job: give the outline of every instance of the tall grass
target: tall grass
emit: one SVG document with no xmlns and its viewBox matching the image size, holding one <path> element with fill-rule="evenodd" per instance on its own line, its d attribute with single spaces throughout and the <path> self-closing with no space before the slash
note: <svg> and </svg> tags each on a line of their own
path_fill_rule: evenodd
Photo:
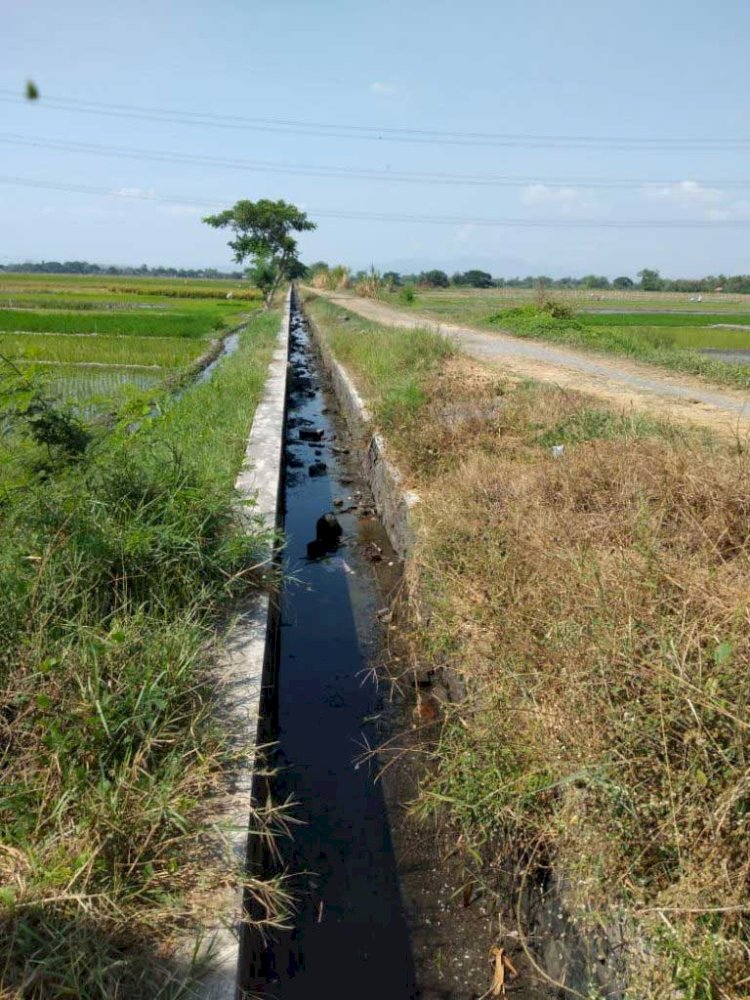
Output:
<svg viewBox="0 0 750 1000">
<path fill-rule="evenodd" d="M 48 435 L 25 448 L 26 479 L 0 497 L 0 993 L 10 998 L 140 998 L 177 996 L 190 973 L 189 962 L 175 957 L 171 943 L 203 914 L 216 887 L 241 877 L 219 833 L 205 822 L 217 797 L 227 791 L 239 751 L 221 725 L 211 654 L 214 624 L 232 597 L 252 584 L 259 542 L 238 520 L 231 486 L 241 457 L 239 438 L 249 427 L 275 337 L 278 315 L 259 315 L 244 336 L 239 352 L 222 363 L 221 379 L 184 396 L 163 424 L 155 418 L 136 434 L 93 435 L 87 448 L 73 457 Z M 179 406 L 192 423 L 180 427 Z"/>
<path fill-rule="evenodd" d="M 426 330 L 415 330 L 406 338 L 402 331 L 381 327 L 316 298 L 308 306 L 311 316 L 325 327 L 327 338 L 336 356 L 346 365 L 358 374 L 368 399 L 376 405 L 380 419 L 385 426 L 392 427 L 416 415 L 426 400 L 423 387 L 425 376 L 435 369 L 440 362 L 453 354 L 455 349 L 445 338 Z"/>
</svg>

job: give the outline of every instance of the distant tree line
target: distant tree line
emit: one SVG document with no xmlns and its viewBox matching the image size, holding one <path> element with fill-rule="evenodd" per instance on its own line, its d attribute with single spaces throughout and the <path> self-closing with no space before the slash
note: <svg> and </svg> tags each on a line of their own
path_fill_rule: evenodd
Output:
<svg viewBox="0 0 750 1000">
<path fill-rule="evenodd" d="M 409 286 L 428 288 L 469 287 L 476 288 L 538 288 L 579 289 L 588 291 L 607 290 L 636 290 L 653 291 L 750 293 L 750 275 L 713 275 L 692 279 L 672 279 L 662 277 L 658 270 L 645 268 L 632 277 L 622 275 L 612 279 L 602 275 L 590 274 L 579 277 L 569 276 L 555 279 L 547 275 L 530 275 L 510 278 L 494 277 L 488 272 L 478 269 L 472 269 L 449 276 L 445 271 L 436 269 L 414 273 L 401 273 L 391 270 L 379 275 L 380 280 L 394 288 Z M 360 271 L 349 273 L 349 279 L 352 284 L 371 278 L 374 272 Z M 329 270 L 329 266 L 323 261 L 318 261 L 307 266 L 308 275 Z"/>
<path fill-rule="evenodd" d="M 438 268 L 416 273 L 400 273 L 392 270 L 379 275 L 379 279 L 394 288 L 413 286 L 425 288 L 469 287 L 474 288 L 535 288 L 597 290 L 633 290 L 700 293 L 707 292 L 750 293 L 750 274 L 730 275 L 720 274 L 691 279 L 673 279 L 662 277 L 657 269 L 644 268 L 633 278 L 623 275 L 612 279 L 602 275 L 590 274 L 579 277 L 568 276 L 555 279 L 547 275 L 531 275 L 510 278 L 496 277 L 481 269 L 471 269 L 450 275 Z M 178 268 L 162 266 L 106 266 L 84 261 L 44 261 L 36 263 L 26 262 L 0 265 L 0 272 L 118 276 L 148 276 L 157 278 L 216 279 L 230 279 L 255 278 L 252 272 L 232 271 L 226 272 L 213 268 Z M 306 265 L 296 263 L 293 277 L 311 278 L 319 271 L 335 270 L 322 260 Z M 372 278 L 373 271 L 350 272 L 344 268 L 338 268 L 346 271 L 351 285 Z"/>
<path fill-rule="evenodd" d="M 180 278 L 239 279 L 243 277 L 243 271 L 224 272 L 211 268 L 189 269 L 159 266 L 151 267 L 144 264 L 138 267 L 126 266 L 104 266 L 84 261 L 44 261 L 37 263 L 26 262 L 0 265 L 0 272 L 19 273 L 64 274 L 117 276 L 146 276 L 160 278 Z"/>
</svg>

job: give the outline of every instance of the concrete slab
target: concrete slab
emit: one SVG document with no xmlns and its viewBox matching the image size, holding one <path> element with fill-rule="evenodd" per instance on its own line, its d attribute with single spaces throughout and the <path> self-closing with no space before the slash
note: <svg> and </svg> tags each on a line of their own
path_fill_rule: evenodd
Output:
<svg viewBox="0 0 750 1000">
<path fill-rule="evenodd" d="M 269 369 L 263 397 L 256 410 L 241 469 L 236 481 L 240 502 L 247 501 L 244 513 L 249 527 L 256 531 L 259 521 L 270 532 L 264 547 L 270 573 L 274 562 L 275 536 L 279 522 L 283 461 L 291 298 L 291 290 L 286 296 L 283 316 L 276 347 Z M 228 729 L 239 746 L 257 746 L 262 710 L 264 677 L 272 629 L 272 608 L 269 591 L 252 595 L 243 603 L 221 641 L 220 675 L 223 682 L 222 705 Z M 211 955 L 210 972 L 194 990 L 195 1000 L 236 1000 L 238 993 L 238 969 L 243 908 L 241 890 L 227 891 L 226 900 L 217 907 L 222 917 L 206 930 L 198 952 Z M 248 835 L 254 759 L 245 761 L 216 824 L 227 832 L 238 868 L 244 868 L 249 854 Z"/>
</svg>

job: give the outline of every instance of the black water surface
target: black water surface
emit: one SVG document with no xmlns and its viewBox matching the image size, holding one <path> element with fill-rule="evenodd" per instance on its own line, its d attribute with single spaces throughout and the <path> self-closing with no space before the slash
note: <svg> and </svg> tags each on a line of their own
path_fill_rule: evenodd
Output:
<svg viewBox="0 0 750 1000">
<path fill-rule="evenodd" d="M 410 1000 L 418 995 L 385 804 L 371 765 L 362 759 L 362 746 L 375 738 L 370 718 L 378 709 L 378 691 L 369 670 L 372 647 L 371 624 L 379 603 L 372 567 L 363 556 L 363 545 L 383 528 L 360 507 L 342 514 L 359 499 L 350 460 L 334 451 L 337 425 L 329 419 L 317 367 L 300 314 L 293 313 L 285 501 L 286 573 L 294 579 L 285 585 L 282 598 L 278 677 L 278 775 L 273 792 L 277 801 L 289 795 L 296 801 L 294 839 L 281 845 L 284 865 L 293 875 L 291 886 L 299 898 L 292 931 L 280 935 L 267 954 L 267 981 L 262 994 L 288 1000 L 352 1000 Z M 344 544 L 328 557 L 312 562 L 306 555 L 307 543 L 314 538 L 317 518 L 334 510 L 344 529 Z M 300 428 L 322 428 L 326 435 L 320 444 L 299 441 Z M 312 478 L 307 470 L 314 461 L 326 462 L 328 474 Z M 345 502 L 333 507 L 334 496 Z"/>
</svg>

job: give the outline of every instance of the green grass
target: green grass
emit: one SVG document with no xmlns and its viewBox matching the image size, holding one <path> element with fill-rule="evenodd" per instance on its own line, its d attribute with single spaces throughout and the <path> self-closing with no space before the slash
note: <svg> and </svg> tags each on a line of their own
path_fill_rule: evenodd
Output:
<svg viewBox="0 0 750 1000">
<path fill-rule="evenodd" d="M 157 295 L 184 298 L 225 298 L 230 291 L 233 295 L 242 295 L 257 299 L 261 297 L 257 289 L 249 285 L 246 281 L 231 279 L 186 279 L 106 275 L 64 275 L 0 272 L 0 299 L 8 293 L 23 292 L 56 295 L 75 294 L 100 294 Z"/>
<path fill-rule="evenodd" d="M 725 324 L 731 323 L 750 326 L 750 313 L 715 313 L 691 314 L 672 312 L 652 312 L 640 311 L 636 313 L 613 313 L 609 314 L 577 312 L 575 318 L 582 326 L 609 327 L 613 328 L 651 326 L 656 327 L 708 327 L 712 324 L 720 323 Z M 748 330 L 748 340 L 750 343 L 750 330 Z"/>
<path fill-rule="evenodd" d="M 665 436 L 668 426 L 643 414 L 632 414 L 620 413 L 609 408 L 593 407 L 585 407 L 576 410 L 551 427 L 544 422 L 534 440 L 541 447 L 548 448 L 558 445 L 576 445 L 590 441 Z"/>
<path fill-rule="evenodd" d="M 626 356 L 653 363 L 680 372 L 702 376 L 717 383 L 746 388 L 750 385 L 750 371 L 744 364 L 727 362 L 700 353 L 701 349 L 724 350 L 750 350 L 750 330 L 710 329 L 713 324 L 750 324 L 747 296 L 705 295 L 702 303 L 691 303 L 687 294 L 635 293 L 605 294 L 594 299 L 584 294 L 554 290 L 550 298 L 570 314 L 569 318 L 553 316 L 538 306 L 537 292 L 520 290 L 443 290 L 417 289 L 414 303 L 405 303 L 397 292 L 382 297 L 395 306 L 427 315 L 434 319 L 494 330 L 507 330 L 516 335 Z M 622 313 L 594 311 L 608 309 L 622 309 Z"/>
<path fill-rule="evenodd" d="M 321 299 L 312 299 L 308 306 L 313 319 L 325 326 L 327 338 L 337 358 L 359 375 L 369 404 L 376 410 L 379 421 L 386 427 L 393 427 L 414 418 L 425 401 L 424 382 L 439 363 L 454 353 L 455 349 L 445 338 L 426 330 L 411 330 L 406 337 L 403 330 L 386 328 L 367 321 Z"/>
<path fill-rule="evenodd" d="M 214 308 L 207 308 L 200 311 L 168 314 L 146 314 L 132 311 L 115 313 L 74 312 L 36 312 L 29 310 L 0 310 L 0 331 L 13 332 L 17 331 L 79 334 L 84 333 L 95 333 L 105 335 L 137 335 L 141 336 L 197 338 L 215 335 L 216 331 L 227 329 L 227 324 L 224 315 Z"/>
<path fill-rule="evenodd" d="M 714 329 L 708 326 L 692 325 L 685 326 L 656 324 L 651 324 L 648 316 L 649 323 L 615 327 L 609 327 L 598 324 L 584 325 L 584 329 L 599 330 L 614 330 L 642 340 L 647 343 L 698 350 L 705 349 L 750 350 L 750 330 Z"/>
<path fill-rule="evenodd" d="M 44 387 L 50 398 L 66 406 L 73 406 L 76 412 L 88 419 L 92 419 L 100 413 L 113 414 L 125 407 L 131 408 L 137 404 L 141 410 L 149 405 L 148 399 L 151 395 L 170 391 L 165 385 L 165 376 L 176 378 L 178 373 L 170 370 L 156 372 L 142 369 L 104 367 L 92 369 L 70 366 L 23 365 L 19 368 L 23 373 L 32 375 Z"/>
<path fill-rule="evenodd" d="M 173 405 L 169 405 L 163 416 L 151 421 L 147 434 L 156 442 L 166 443 L 203 470 L 204 475 L 211 479 L 230 480 L 240 466 L 255 407 L 262 393 L 268 366 L 275 344 L 279 323 L 278 313 L 256 313 L 247 330 L 241 334 L 239 350 L 220 364 L 210 381 L 192 386 Z"/>
<path fill-rule="evenodd" d="M 665 322 L 648 327 L 625 323 L 604 326 L 591 324 L 592 317 L 555 317 L 550 311 L 532 306 L 508 309 L 488 317 L 480 325 L 490 329 L 506 330 L 518 336 L 571 345 L 624 356 L 653 363 L 678 372 L 701 376 L 718 383 L 745 389 L 750 388 L 750 367 L 740 364 L 727 364 L 678 344 L 681 337 L 686 343 L 692 338 L 690 333 L 677 334 L 678 327 Z M 683 330 L 695 329 L 694 339 L 702 339 L 699 326 L 688 327 Z M 707 331 L 707 334 L 725 333 L 730 331 Z"/>
<path fill-rule="evenodd" d="M 141 365 L 175 368 L 187 365 L 199 358 L 206 350 L 206 344 L 200 341 L 188 341 L 175 337 L 157 337 L 86 335 L 0 334 L 0 355 L 15 361 L 53 362 L 74 364 L 83 363 Z"/>
<path fill-rule="evenodd" d="M 85 997 L 94 1000 L 177 997 L 190 963 L 169 958 L 172 937 L 190 930 L 193 904 L 238 875 L 232 854 L 205 816 L 227 789 L 237 752 L 218 717 L 210 645 L 218 618 L 226 614 L 227 602 L 250 585 L 259 542 L 237 518 L 233 485 L 278 328 L 279 314 L 256 314 L 236 354 L 221 362 L 215 379 L 187 391 L 164 416 L 146 419 L 137 433 L 87 429 L 83 437 L 60 436 L 70 418 L 62 415 L 35 427 L 45 438 L 34 441 L 29 418 L 16 419 L 15 447 L 0 452 L 0 461 L 16 461 L 15 487 L 0 490 L 0 993 L 19 998 Z"/>
</svg>

